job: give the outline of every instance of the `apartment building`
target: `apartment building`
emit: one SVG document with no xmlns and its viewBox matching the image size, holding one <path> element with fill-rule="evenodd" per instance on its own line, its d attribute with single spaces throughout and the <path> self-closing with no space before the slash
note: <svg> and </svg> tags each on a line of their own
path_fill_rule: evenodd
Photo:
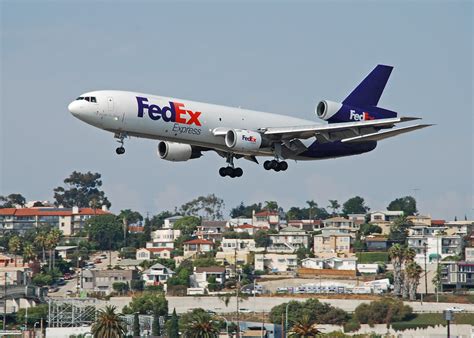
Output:
<svg viewBox="0 0 474 338">
<path fill-rule="evenodd" d="M 335 233 L 330 233 L 328 234 L 314 235 L 314 242 L 313 249 L 315 254 L 322 253 L 350 253 L 353 240 L 351 234 Z"/>
<path fill-rule="evenodd" d="M 83 270 L 81 277 L 81 285 L 84 290 L 91 292 L 97 292 L 102 293 L 108 295 L 113 291 L 113 283 L 120 282 L 125 283 L 129 283 L 133 280 L 138 279 L 138 272 L 135 270 Z"/>
<path fill-rule="evenodd" d="M 427 262 L 437 262 L 437 260 L 441 260 L 449 256 L 455 256 L 461 254 L 463 247 L 463 240 L 461 236 L 457 235 L 451 235 L 453 236 L 439 234 L 441 235 L 414 235 L 407 238 L 408 247 L 414 249 L 416 253 L 415 260 L 418 264 L 423 264 L 425 260 L 425 252 Z"/>
<path fill-rule="evenodd" d="M 297 267 L 297 254 L 290 254 L 270 253 L 262 254 L 258 253 L 260 254 L 255 254 L 255 270 L 259 270 L 262 271 L 268 269 L 274 273 L 290 271 L 295 271 Z"/>
<path fill-rule="evenodd" d="M 306 248 L 309 246 L 309 241 L 310 235 L 306 233 L 306 231 L 293 227 L 289 226 L 284 228 L 277 234 L 271 234 L 268 236 L 272 244 L 267 248 L 268 252 L 294 252 L 298 249 L 303 247 Z"/>
</svg>

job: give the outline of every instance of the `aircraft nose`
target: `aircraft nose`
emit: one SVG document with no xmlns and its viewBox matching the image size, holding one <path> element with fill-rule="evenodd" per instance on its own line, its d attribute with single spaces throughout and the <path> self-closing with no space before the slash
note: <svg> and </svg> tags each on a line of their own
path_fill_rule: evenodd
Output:
<svg viewBox="0 0 474 338">
<path fill-rule="evenodd" d="M 80 113 L 80 103 L 77 101 L 73 101 L 68 105 L 68 109 L 71 114 L 77 117 Z"/>
</svg>

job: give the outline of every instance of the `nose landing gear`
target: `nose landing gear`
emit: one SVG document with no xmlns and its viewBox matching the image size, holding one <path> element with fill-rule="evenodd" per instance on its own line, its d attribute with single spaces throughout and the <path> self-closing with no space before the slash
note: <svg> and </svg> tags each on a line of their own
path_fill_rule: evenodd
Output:
<svg viewBox="0 0 474 338">
<path fill-rule="evenodd" d="M 124 145 L 124 140 L 127 136 L 126 134 L 122 133 L 116 133 L 114 136 L 114 138 L 116 138 L 118 143 L 120 143 L 120 147 L 117 147 L 116 150 L 116 154 L 120 155 L 125 153 L 125 149 L 123 145 Z"/>
<path fill-rule="evenodd" d="M 281 171 L 286 171 L 288 168 L 288 164 L 286 161 L 282 161 L 272 160 L 270 161 L 268 160 L 264 162 L 264 166 L 263 164 L 265 170 L 273 170 L 278 172 Z"/>
</svg>

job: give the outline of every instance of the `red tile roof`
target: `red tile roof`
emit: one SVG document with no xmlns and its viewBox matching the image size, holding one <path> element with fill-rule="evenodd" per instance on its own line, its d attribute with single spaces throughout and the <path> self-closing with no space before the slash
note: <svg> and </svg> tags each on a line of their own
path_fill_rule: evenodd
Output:
<svg viewBox="0 0 474 338">
<path fill-rule="evenodd" d="M 150 252 L 158 252 L 167 251 L 171 252 L 173 250 L 170 248 L 146 248 L 146 250 L 148 250 Z"/>
<path fill-rule="evenodd" d="M 250 224 L 244 224 L 242 225 L 237 226 L 237 228 L 242 229 L 243 229 L 258 228 Z"/>
<path fill-rule="evenodd" d="M 447 222 L 444 220 L 431 220 L 431 225 L 440 225 L 440 226 L 445 224 Z"/>
<path fill-rule="evenodd" d="M 110 213 L 101 209 L 84 208 L 80 208 L 78 213 L 73 213 L 71 208 L 60 209 L 50 208 L 43 208 L 20 208 L 16 209 L 14 208 L 10 208 L 0 209 L 0 215 L 7 216 L 27 217 L 30 216 L 61 216 L 84 215 L 99 215 L 110 214 Z"/>
<path fill-rule="evenodd" d="M 188 241 L 187 241 L 182 244 L 208 244 L 212 245 L 215 244 L 211 241 L 210 241 L 203 239 L 196 239 Z"/>
<path fill-rule="evenodd" d="M 274 211 L 269 211 L 265 210 L 257 213 L 255 213 L 255 216 L 274 216 L 278 215 L 278 212 Z"/>
</svg>

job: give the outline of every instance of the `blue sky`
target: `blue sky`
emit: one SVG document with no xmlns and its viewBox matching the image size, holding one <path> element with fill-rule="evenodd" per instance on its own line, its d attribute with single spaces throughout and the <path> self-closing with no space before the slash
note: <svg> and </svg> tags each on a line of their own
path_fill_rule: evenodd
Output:
<svg viewBox="0 0 474 338">
<path fill-rule="evenodd" d="M 355 195 L 361 195 L 373 210 L 382 209 L 396 197 L 416 194 L 420 211 L 436 218 L 473 217 L 473 3 L 469 1 L 436 2 L 418 1 L 354 2 L 342 1 L 257 3 L 181 2 L 38 2 L 1 1 L 1 98 L 0 195 L 19 191 L 29 199 L 52 199 L 52 190 L 74 170 L 100 172 L 113 209 L 131 208 L 152 214 L 172 208 L 200 195 L 214 193 L 224 199 L 228 209 L 240 203 L 276 200 L 285 208 L 294 205 L 303 206 L 306 200 L 313 199 L 325 207 L 332 198 L 342 202 Z M 221 179 L 216 172 L 225 161 L 212 152 L 197 160 L 181 163 L 162 162 L 156 155 L 156 141 L 135 139 L 128 140 L 126 156 L 117 157 L 112 135 L 83 124 L 68 113 L 66 104 L 85 91 L 101 89 L 122 89 L 286 114 L 315 120 L 314 107 L 321 99 L 342 100 L 377 63 L 393 65 L 394 70 L 379 105 L 409 115 L 419 116 L 436 126 L 380 142 L 375 151 L 360 156 L 324 161 L 290 163 L 290 169 L 284 173 L 266 172 L 262 167 L 246 161 L 239 162 L 245 173 L 241 179 Z"/>
</svg>

